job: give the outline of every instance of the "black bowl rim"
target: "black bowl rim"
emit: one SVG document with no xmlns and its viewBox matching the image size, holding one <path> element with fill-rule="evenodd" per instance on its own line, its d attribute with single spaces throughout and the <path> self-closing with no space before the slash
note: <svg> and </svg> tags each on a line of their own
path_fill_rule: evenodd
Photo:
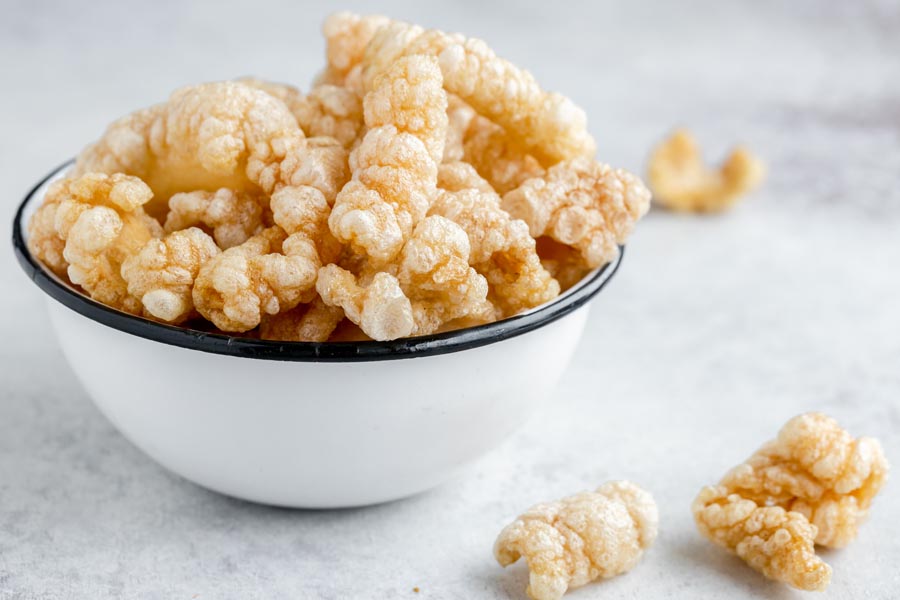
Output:
<svg viewBox="0 0 900 600">
<path fill-rule="evenodd" d="M 69 160 L 52 171 L 32 187 L 20 204 L 14 217 L 12 241 L 18 262 L 30 279 L 49 296 L 68 308 L 98 323 L 135 336 L 178 347 L 216 354 L 257 359 L 304 362 L 365 362 L 433 356 L 484 346 L 522 335 L 554 322 L 586 304 L 606 285 L 618 269 L 624 250 L 622 246 L 616 259 L 594 273 L 557 299 L 530 311 L 504 320 L 479 326 L 435 334 L 388 341 L 336 342 L 286 342 L 229 336 L 160 323 L 116 310 L 93 300 L 62 282 L 29 253 L 22 230 L 24 211 L 35 195 L 44 185 L 70 167 L 73 161 Z"/>
</svg>

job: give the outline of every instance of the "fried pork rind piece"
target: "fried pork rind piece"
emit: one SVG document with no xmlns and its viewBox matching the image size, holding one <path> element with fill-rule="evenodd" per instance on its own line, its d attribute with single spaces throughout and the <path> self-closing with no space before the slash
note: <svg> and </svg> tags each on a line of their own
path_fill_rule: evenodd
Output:
<svg viewBox="0 0 900 600">
<path fill-rule="evenodd" d="M 201 314 L 225 331 L 247 331 L 259 325 L 264 314 L 274 315 L 293 308 L 302 302 L 309 301 L 319 269 L 325 261 L 335 259 L 340 248 L 327 229 L 329 207 L 324 195 L 313 186 L 282 187 L 271 196 L 270 204 L 276 226 L 266 230 L 242 244 L 231 248 L 205 265 L 197 279 L 194 294 L 195 305 Z"/>
<path fill-rule="evenodd" d="M 77 159 L 75 175 L 91 171 L 120 172 L 141 177 L 153 190 L 158 202 L 164 203 L 173 193 L 197 190 L 214 190 L 224 187 L 238 191 L 252 190 L 258 185 L 269 193 L 274 185 L 264 185 L 259 176 L 282 175 L 280 165 L 288 153 L 303 143 L 303 133 L 284 103 L 267 93 L 236 82 L 218 82 L 186 87 L 175 91 L 167 102 L 132 114 L 113 123 L 99 141 L 86 148 Z"/>
<path fill-rule="evenodd" d="M 391 340 L 411 335 L 415 326 L 411 303 L 402 290 L 396 277 L 385 271 L 377 272 L 366 282 L 361 284 L 353 273 L 334 264 L 329 264 L 319 270 L 316 289 L 323 301 L 330 306 L 341 307 L 349 320 L 358 325 L 367 335 L 376 340 Z"/>
<path fill-rule="evenodd" d="M 533 600 L 559 600 L 568 589 L 582 586 L 598 578 L 609 578 L 626 572 L 633 568 L 656 538 L 658 526 L 658 509 L 651 495 L 630 481 L 606 482 L 594 492 L 583 492 L 557 501 L 534 506 L 501 531 L 494 545 L 494 556 L 504 568 L 524 556 L 530 570 L 530 583 L 526 592 Z"/>
<path fill-rule="evenodd" d="M 75 169 L 76 175 L 87 171 L 120 172 L 141 177 L 163 202 L 176 192 L 227 189 L 269 194 L 285 186 L 317 188 L 330 202 L 347 178 L 346 152 L 339 143 L 329 138 L 306 138 L 287 106 L 269 93 L 237 82 L 226 81 L 186 87 L 174 92 L 166 103 L 137 112 L 114 123 L 99 141 L 85 149 L 79 157 Z"/>
<path fill-rule="evenodd" d="M 530 178 L 543 176 L 545 172 L 539 161 L 514 140 L 507 135 L 503 128 L 480 116 L 477 116 L 471 120 L 463 138 L 463 159 L 474 167 L 501 195 L 516 188 Z"/>
<path fill-rule="evenodd" d="M 326 342 L 344 318 L 344 311 L 339 307 L 326 305 L 318 296 L 310 303 L 300 305 L 293 309 L 274 315 L 264 315 L 260 325 L 260 338 L 265 339 L 283 341 L 316 342 Z"/>
<path fill-rule="evenodd" d="M 649 209 L 650 193 L 639 178 L 622 169 L 614 169 L 602 163 L 587 159 L 577 159 L 561 163 L 549 169 L 544 177 L 530 179 L 514 190 L 504 195 L 502 206 L 511 216 L 526 221 L 533 237 L 546 236 L 578 250 L 587 268 L 597 268 L 613 260 L 618 254 L 618 245 L 624 243 L 636 223 Z"/>
<path fill-rule="evenodd" d="M 53 184 L 47 192 L 42 210 L 36 213 L 30 224 L 29 249 L 42 260 L 54 261 L 48 265 L 55 270 L 65 266 L 69 280 L 83 288 L 92 298 L 109 306 L 134 314 L 141 314 L 141 302 L 128 292 L 127 285 L 120 272 L 122 264 L 127 258 L 140 250 L 147 241 L 162 235 L 162 229 L 157 222 L 145 214 L 142 207 L 154 196 L 149 187 L 138 178 L 120 174 L 110 175 L 90 173 L 78 177 L 61 180 Z M 62 263 L 56 253 L 62 247 Z"/>
<path fill-rule="evenodd" d="M 181 323 L 193 315 L 194 307 L 192 296 L 193 285 L 202 265 L 220 253 L 220 249 L 208 234 L 195 227 L 170 233 L 161 239 L 151 239 L 139 251 L 124 261 L 121 268 L 121 275 L 127 283 L 128 293 L 140 300 L 146 314 L 170 323 Z"/>
<path fill-rule="evenodd" d="M 465 231 L 471 246 L 469 262 L 490 284 L 490 300 L 499 310 L 502 316 L 510 316 L 548 301 L 556 297 L 560 291 L 559 285 L 543 267 L 537 254 L 534 240 L 529 234 L 527 225 L 522 221 L 514 219 L 500 207 L 500 198 L 492 191 L 469 188 L 454 192 L 442 191 L 435 199 L 429 214 L 442 216 L 456 223 Z"/>
<path fill-rule="evenodd" d="M 169 208 L 164 227 L 166 232 L 170 233 L 201 224 L 211 230 L 216 243 L 223 250 L 242 243 L 263 229 L 263 206 L 268 202 L 264 196 L 222 188 L 214 192 L 198 191 L 174 194 L 169 200 Z"/>
<path fill-rule="evenodd" d="M 298 110 L 304 102 L 304 95 L 300 89 L 292 85 L 283 83 L 264 80 L 252 77 L 243 77 L 236 80 L 238 83 L 261 90 L 282 101 L 292 113 L 296 116 Z"/>
<path fill-rule="evenodd" d="M 359 95 L 350 89 L 334 85 L 322 84 L 314 88 L 296 104 L 292 111 L 305 133 L 310 136 L 322 136 L 334 138 L 348 149 L 360 138 L 364 125 L 362 102 Z"/>
<path fill-rule="evenodd" d="M 787 511 L 783 507 L 760 505 L 731 491 L 722 485 L 704 487 L 692 505 L 695 522 L 703 535 L 718 545 L 737 555 L 768 578 L 783 582 L 800 589 L 814 591 L 823 591 L 830 584 L 831 568 L 815 554 L 814 543 L 818 529 L 799 512 Z"/>
<path fill-rule="evenodd" d="M 354 178 L 340 191 L 329 219 L 330 230 L 340 242 L 349 244 L 355 252 L 367 257 L 375 264 L 386 265 L 397 257 L 418 222 L 424 218 L 436 192 L 437 164 L 441 159 L 447 126 L 446 95 L 441 86 L 441 77 L 435 58 L 412 56 L 397 61 L 376 83 L 375 88 L 364 99 L 365 123 L 370 128 L 350 160 Z"/>
<path fill-rule="evenodd" d="M 439 188 L 452 192 L 461 191 L 467 189 L 474 189 L 483 192 L 489 193 L 494 191 L 490 184 L 483 178 L 478 173 L 472 165 L 465 162 L 460 161 L 456 162 L 445 162 L 438 166 L 438 177 L 437 184 Z"/>
<path fill-rule="evenodd" d="M 441 216 L 429 216 L 417 225 L 412 237 L 402 251 L 397 276 L 400 286 L 411 302 L 414 324 L 413 335 L 426 335 L 438 331 L 445 324 L 458 319 L 469 318 L 482 323 L 493 320 L 494 308 L 487 299 L 488 285 L 486 279 L 470 266 L 470 243 L 465 231 L 457 224 Z"/>
<path fill-rule="evenodd" d="M 58 192 L 53 192 L 52 187 L 45 197 L 44 202 L 33 214 L 28 223 L 28 244 L 29 252 L 60 278 L 68 280 L 67 270 L 68 266 L 64 256 L 65 240 L 60 237 L 56 229 L 56 215 L 62 195 Z M 62 184 L 55 183 L 54 188 Z"/>
<path fill-rule="evenodd" d="M 472 121 L 477 115 L 474 110 L 454 95 L 448 93 L 448 105 L 447 109 L 448 123 L 447 135 L 444 148 L 443 162 L 448 163 L 462 161 L 464 157 L 464 143 L 466 134 Z"/>
<path fill-rule="evenodd" d="M 740 147 L 734 149 L 719 170 L 715 170 L 705 167 L 698 145 L 690 131 L 681 129 L 673 133 L 671 137 L 659 144 L 650 156 L 648 167 L 648 182 L 658 203 L 672 210 L 686 212 L 718 212 L 732 207 L 740 197 L 758 186 L 765 176 L 765 167 L 761 161 L 744 148 Z"/>
<path fill-rule="evenodd" d="M 556 241 L 546 236 L 536 238 L 536 249 L 542 265 L 552 277 L 558 281 L 561 293 L 578 283 L 592 270 L 585 265 L 579 251 L 571 247 Z"/>
<path fill-rule="evenodd" d="M 877 440 L 867 437 L 854 438 L 833 419 L 820 413 L 809 413 L 792 418 L 781 430 L 776 438 L 763 446 L 746 461 L 729 471 L 720 483 L 730 491 L 763 506 L 779 506 L 787 510 L 802 513 L 817 529 L 816 544 L 836 548 L 844 547 L 855 538 L 873 500 L 885 482 L 889 467 L 881 446 Z"/>
<path fill-rule="evenodd" d="M 358 67 L 363 58 L 366 47 L 377 30 L 391 22 L 389 18 L 377 15 L 363 16 L 344 11 L 330 15 L 323 24 L 322 31 L 326 41 L 326 55 L 327 65 L 325 71 L 318 77 L 318 83 L 338 85 L 345 85 L 348 76 L 354 68 Z"/>
<path fill-rule="evenodd" d="M 264 264 L 264 258 L 271 253 L 278 253 L 287 236 L 279 226 L 273 226 L 252 237 L 242 244 L 229 248 L 203 265 L 195 281 L 192 295 L 195 306 L 200 314 L 225 332 L 241 332 L 250 330 L 258 325 L 264 312 L 275 315 L 282 308 L 274 287 L 290 287 L 292 291 L 303 286 L 295 281 L 280 281 L 275 273 Z"/>
<path fill-rule="evenodd" d="M 594 141 L 586 130 L 586 118 L 583 111 L 562 95 L 543 91 L 531 74 L 500 58 L 481 40 L 465 38 L 459 34 L 450 34 L 437 30 L 425 30 L 417 26 L 401 22 L 392 22 L 376 30 L 367 46 L 361 63 L 363 82 L 367 86 L 400 56 L 422 54 L 438 57 L 445 89 L 458 97 L 481 115 L 499 125 L 520 145 L 546 166 L 581 156 L 593 156 L 596 148 Z"/>
<path fill-rule="evenodd" d="M 469 265 L 470 244 L 464 230 L 451 221 L 439 216 L 431 216 L 419 223 L 400 255 L 395 274 L 387 271 L 363 273 L 359 279 L 349 271 L 335 265 L 329 265 L 320 270 L 317 290 L 325 304 L 342 307 L 348 319 L 360 326 L 367 335 L 376 340 L 386 340 L 413 335 L 426 335 L 441 330 L 447 324 L 460 319 L 470 319 L 481 324 L 494 319 L 494 308 L 487 299 L 488 282 Z"/>
</svg>

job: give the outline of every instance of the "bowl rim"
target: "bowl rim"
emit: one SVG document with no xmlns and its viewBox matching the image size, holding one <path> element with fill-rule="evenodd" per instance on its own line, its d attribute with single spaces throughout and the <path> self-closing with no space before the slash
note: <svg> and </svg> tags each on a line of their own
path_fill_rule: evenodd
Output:
<svg viewBox="0 0 900 600">
<path fill-rule="evenodd" d="M 500 321 L 441 333 L 386 341 L 335 342 L 290 342 L 230 336 L 161 323 L 114 309 L 92 299 L 66 284 L 30 254 L 25 239 L 22 223 L 26 209 L 35 198 L 51 181 L 61 177 L 75 160 L 69 160 L 53 170 L 32 187 L 18 206 L 13 221 L 12 242 L 18 263 L 32 281 L 46 294 L 67 308 L 95 322 L 128 334 L 169 345 L 208 353 L 257 359 L 300 362 L 361 362 L 393 360 L 448 354 L 499 342 L 536 330 L 565 316 L 586 304 L 606 285 L 619 268 L 625 247 L 620 245 L 617 257 L 605 266 L 596 269 L 560 296 L 531 310 Z"/>
</svg>

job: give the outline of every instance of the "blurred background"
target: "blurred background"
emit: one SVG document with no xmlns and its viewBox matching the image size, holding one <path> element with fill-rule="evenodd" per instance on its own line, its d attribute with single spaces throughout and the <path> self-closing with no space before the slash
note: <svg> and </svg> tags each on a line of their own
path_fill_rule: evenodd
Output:
<svg viewBox="0 0 900 600">
<path fill-rule="evenodd" d="M 692 128 L 710 160 L 719 161 L 734 143 L 744 143 L 769 164 L 767 182 L 733 211 L 713 218 L 675 215 L 655 210 L 639 225 L 616 280 L 595 304 L 588 333 L 562 388 L 525 430 L 459 480 L 418 498 L 372 509 L 325 513 L 282 511 L 228 500 L 168 475 L 125 442 L 94 409 L 62 359 L 44 318 L 41 295 L 16 266 L 8 243 L 0 250 L 0 464 L 0 598 L 111 597 L 181 598 L 320 597 L 522 598 L 524 569 L 499 570 L 489 554 L 493 537 L 506 520 L 534 502 L 567 494 L 611 478 L 633 478 L 653 491 L 662 510 L 661 540 L 634 574 L 587 588 L 572 598 L 792 598 L 792 593 L 763 579 L 698 538 L 687 511 L 696 490 L 735 464 L 797 412 L 820 409 L 834 415 L 852 432 L 880 437 L 894 463 L 900 463 L 900 88 L 900 3 L 895 1 L 517 2 L 174 2 L 61 2 L 4 0 L 0 28 L 0 213 L 7 228 L 17 203 L 34 182 L 99 136 L 112 119 L 158 101 L 183 84 L 251 75 L 307 87 L 325 60 L 320 24 L 336 9 L 375 12 L 484 39 L 502 56 L 531 71 L 544 88 L 564 92 L 586 110 L 601 160 L 642 174 L 651 146 L 677 126 Z M 900 497 L 891 483 L 855 547 L 825 557 L 836 569 L 828 598 L 894 598 L 900 586 Z"/>
</svg>

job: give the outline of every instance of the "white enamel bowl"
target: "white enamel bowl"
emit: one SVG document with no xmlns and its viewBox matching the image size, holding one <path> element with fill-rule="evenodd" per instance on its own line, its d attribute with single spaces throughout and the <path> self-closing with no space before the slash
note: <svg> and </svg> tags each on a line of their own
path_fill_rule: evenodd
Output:
<svg viewBox="0 0 900 600">
<path fill-rule="evenodd" d="M 191 481 L 224 494 L 262 503 L 294 507 L 325 508 L 365 505 L 409 496 L 437 485 L 496 446 L 521 425 L 558 382 L 572 356 L 586 323 L 589 300 L 604 286 L 618 267 L 619 260 L 587 276 L 583 282 L 552 302 L 505 321 L 443 334 L 386 342 L 286 343 L 225 336 L 159 324 L 110 309 L 85 297 L 45 269 L 27 252 L 26 225 L 51 180 L 63 176 L 65 164 L 37 185 L 21 204 L 13 225 L 13 241 L 19 262 L 29 277 L 45 292 L 50 320 L 70 366 L 100 410 L 124 436 L 161 465 Z"/>
</svg>

